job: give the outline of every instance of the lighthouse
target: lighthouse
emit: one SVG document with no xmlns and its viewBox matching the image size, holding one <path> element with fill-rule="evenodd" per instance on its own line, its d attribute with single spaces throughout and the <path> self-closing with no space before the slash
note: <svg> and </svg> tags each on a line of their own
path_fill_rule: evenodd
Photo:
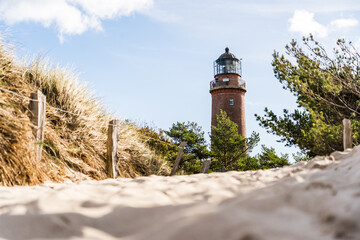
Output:
<svg viewBox="0 0 360 240">
<path fill-rule="evenodd" d="M 246 87 L 245 82 L 242 78 L 241 73 L 241 61 L 233 54 L 229 52 L 229 48 L 226 48 L 224 53 L 214 62 L 214 79 L 210 83 L 210 93 L 212 97 L 212 113 L 211 126 L 217 126 L 216 116 L 221 109 L 225 111 L 229 117 L 231 121 L 235 122 L 238 126 L 238 131 L 242 136 L 246 138 L 245 106 L 245 99 Z"/>
</svg>

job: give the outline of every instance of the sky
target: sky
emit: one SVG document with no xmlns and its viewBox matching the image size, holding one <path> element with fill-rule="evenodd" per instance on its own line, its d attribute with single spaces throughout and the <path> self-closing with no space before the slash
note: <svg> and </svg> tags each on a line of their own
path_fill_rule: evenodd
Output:
<svg viewBox="0 0 360 240">
<path fill-rule="evenodd" d="M 118 0 L 0 0 L 0 30 L 5 36 L 5 40 L 15 46 L 14 50 L 18 58 L 41 56 L 79 73 L 81 82 L 86 82 L 108 110 L 118 116 L 167 130 L 176 122 L 193 121 L 201 125 L 209 140 L 211 113 L 211 96 L 209 92 L 209 83 L 213 78 L 213 63 L 224 51 L 225 47 L 229 47 L 231 52 L 242 59 L 242 78 L 246 81 L 247 91 L 245 98 L 247 132 L 248 136 L 254 131 L 260 134 L 261 142 L 252 154 L 259 153 L 261 144 L 277 149 L 277 153 L 294 153 L 299 150 L 295 147 L 285 147 L 283 143 L 277 142 L 280 138 L 266 132 L 255 119 L 254 114 L 263 115 L 265 106 L 281 115 L 283 108 L 292 110 L 297 107 L 296 98 L 283 88 L 274 75 L 271 64 L 273 51 L 285 53 L 285 45 L 294 39 L 299 41 L 310 33 L 331 52 L 338 38 L 344 38 L 353 42 L 355 46 L 360 47 L 360 0 L 329 0 L 325 1 L 313 0 Z"/>
</svg>

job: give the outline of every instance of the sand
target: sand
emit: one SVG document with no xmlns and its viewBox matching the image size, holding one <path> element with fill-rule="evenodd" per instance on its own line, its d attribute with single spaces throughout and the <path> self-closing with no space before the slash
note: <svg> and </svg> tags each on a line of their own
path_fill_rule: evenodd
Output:
<svg viewBox="0 0 360 240">
<path fill-rule="evenodd" d="M 224 239 L 249 240 L 274 239 L 278 240 L 301 239 L 360 239 L 360 146 L 346 152 L 336 152 L 328 157 L 318 157 L 306 163 L 302 162 L 288 167 L 266 170 L 242 172 L 233 172 L 167 177 L 154 176 L 131 179 L 122 179 L 59 184 L 47 183 L 43 185 L 28 187 L 0 187 L 0 239 L 125 239 L 129 240 L 152 239 L 156 240 L 169 239 Z"/>
</svg>

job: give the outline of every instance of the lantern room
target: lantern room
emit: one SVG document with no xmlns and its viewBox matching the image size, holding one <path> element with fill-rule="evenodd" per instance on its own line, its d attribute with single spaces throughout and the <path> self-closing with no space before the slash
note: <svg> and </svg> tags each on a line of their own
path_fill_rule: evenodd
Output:
<svg viewBox="0 0 360 240">
<path fill-rule="evenodd" d="M 224 53 L 214 62 L 214 76 L 220 75 L 223 74 L 236 74 L 241 76 L 241 62 L 237 57 L 236 59 L 235 55 L 229 52 L 229 48 L 226 48 Z"/>
</svg>

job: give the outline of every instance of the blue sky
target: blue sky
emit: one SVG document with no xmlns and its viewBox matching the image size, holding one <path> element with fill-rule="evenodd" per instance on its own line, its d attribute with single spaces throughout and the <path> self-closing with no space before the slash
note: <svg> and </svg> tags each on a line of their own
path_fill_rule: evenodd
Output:
<svg viewBox="0 0 360 240">
<path fill-rule="evenodd" d="M 107 108 L 118 116 L 148 123 L 160 128 L 167 129 L 176 121 L 194 121 L 201 125 L 206 133 L 210 132 L 211 98 L 209 91 L 209 83 L 213 78 L 212 64 L 224 50 L 227 45 L 238 58 L 243 58 L 243 77 L 247 83 L 246 104 L 246 118 L 248 136 L 253 131 L 260 132 L 261 144 L 275 147 L 279 153 L 295 153 L 297 148 L 289 148 L 277 142 L 279 138 L 268 133 L 257 125 L 254 114 L 261 114 L 266 106 L 278 113 L 285 108 L 292 109 L 296 108 L 295 98 L 281 86 L 274 76 L 271 64 L 273 50 L 284 52 L 284 46 L 294 38 L 300 40 L 302 36 L 311 32 L 322 43 L 330 49 L 335 46 L 336 38 L 345 38 L 353 41 L 356 46 L 360 46 L 360 2 L 356 0 L 329 1 L 305 0 L 264 0 L 254 1 L 230 0 L 0 0 L 0 23 L 7 40 L 15 45 L 15 51 L 18 57 L 42 55 L 63 66 L 68 66 L 75 71 L 80 73 L 80 80 L 88 83 Z"/>
</svg>

